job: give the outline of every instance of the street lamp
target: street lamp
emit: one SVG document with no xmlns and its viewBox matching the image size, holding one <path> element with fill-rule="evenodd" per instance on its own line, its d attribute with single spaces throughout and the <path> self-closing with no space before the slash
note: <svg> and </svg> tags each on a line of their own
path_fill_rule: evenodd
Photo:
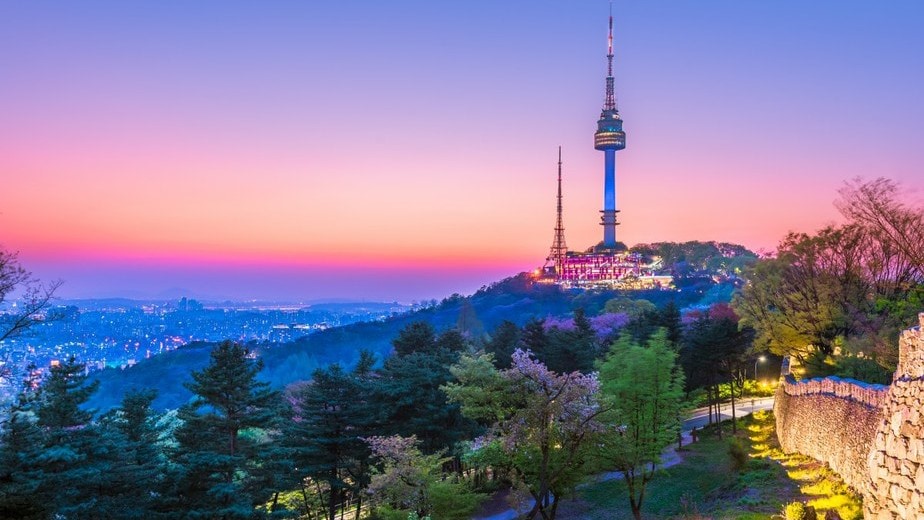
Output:
<svg viewBox="0 0 924 520">
<path fill-rule="evenodd" d="M 756 382 L 758 380 L 758 376 L 757 372 L 758 368 L 758 363 L 762 363 L 766 361 L 766 356 L 760 355 L 755 361 L 755 366 L 754 370 L 755 380 Z"/>
</svg>

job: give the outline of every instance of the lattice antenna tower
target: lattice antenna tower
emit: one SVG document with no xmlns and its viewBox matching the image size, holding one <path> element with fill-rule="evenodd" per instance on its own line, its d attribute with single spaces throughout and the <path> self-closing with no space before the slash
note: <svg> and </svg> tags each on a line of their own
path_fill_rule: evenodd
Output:
<svg viewBox="0 0 924 520">
<path fill-rule="evenodd" d="M 550 250 L 550 254 L 547 260 L 554 263 L 556 272 L 556 276 L 561 276 L 564 260 L 567 254 L 567 247 L 565 239 L 563 221 L 562 171 L 561 146 L 559 146 L 558 153 L 557 201 L 557 214 L 555 232 L 553 242 Z"/>
</svg>

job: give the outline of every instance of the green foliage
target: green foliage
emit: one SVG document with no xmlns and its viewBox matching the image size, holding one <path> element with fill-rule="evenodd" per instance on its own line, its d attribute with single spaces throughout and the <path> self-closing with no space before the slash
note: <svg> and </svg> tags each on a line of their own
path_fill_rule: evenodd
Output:
<svg viewBox="0 0 924 520">
<path fill-rule="evenodd" d="M 485 351 L 494 356 L 494 362 L 496 367 L 502 369 L 509 368 L 511 361 L 511 356 L 516 349 L 520 339 L 520 328 L 514 323 L 506 319 L 496 328 L 492 336 L 485 346 Z"/>
<path fill-rule="evenodd" d="M 165 470 L 166 460 L 161 439 L 163 428 L 158 422 L 159 416 L 153 412 L 151 405 L 157 394 L 152 390 L 133 390 L 126 394 L 120 407 L 100 419 L 99 424 L 103 436 L 102 443 L 107 446 L 107 454 L 116 458 L 108 460 L 110 481 L 103 493 L 98 493 L 99 502 L 106 505 L 109 513 L 116 512 L 118 517 L 142 519 L 154 516 L 155 501 L 153 492 L 162 485 L 161 476 Z"/>
<path fill-rule="evenodd" d="M 552 371 L 560 373 L 582 372 L 587 373 L 593 370 L 593 365 L 596 354 L 596 339 L 595 334 L 583 310 L 579 307 L 574 314 L 574 330 L 561 330 L 557 328 L 553 328 L 545 334 L 545 340 L 541 350 L 535 352 L 536 356 Z M 524 339 L 530 335 L 535 335 L 536 341 L 540 341 L 537 331 L 530 331 L 528 335 L 524 329 Z"/>
<path fill-rule="evenodd" d="M 373 475 L 370 489 L 379 504 L 388 506 L 381 512 L 388 515 L 393 508 L 410 513 L 450 520 L 468 520 L 483 499 L 483 495 L 473 492 L 467 484 L 454 477 L 444 478 L 440 469 L 447 460 L 440 453 L 427 455 L 420 451 L 415 437 L 392 436 L 388 437 L 371 437 L 366 439 L 374 455 L 380 462 L 380 471 Z"/>
<path fill-rule="evenodd" d="M 315 371 L 311 382 L 299 385 L 290 391 L 289 400 L 292 406 L 292 419 L 284 426 L 284 442 L 287 447 L 286 459 L 294 465 L 296 481 L 304 485 L 306 478 L 326 484 L 326 514 L 328 519 L 333 520 L 347 492 L 357 495 L 369 484 L 369 448 L 362 438 L 373 434 L 374 404 L 371 400 L 373 391 L 362 377 L 365 369 L 361 366 L 351 374 L 345 372 L 337 364 Z"/>
<path fill-rule="evenodd" d="M 849 378 L 870 383 L 881 384 L 887 385 L 891 384 L 893 372 L 874 360 L 869 358 L 863 358 L 847 355 L 849 356 L 838 356 L 833 359 L 833 368 L 829 375 L 833 375 L 844 378 Z"/>
<path fill-rule="evenodd" d="M 212 351 L 210 364 L 202 370 L 193 372 L 188 387 L 195 395 L 194 401 L 180 409 L 178 415 L 182 423 L 174 433 L 178 444 L 171 456 L 175 469 L 172 489 L 164 493 L 161 508 L 172 513 L 182 511 L 191 516 L 237 518 L 251 518 L 256 506 L 265 502 L 271 490 L 267 489 L 259 465 L 272 458 L 269 444 L 245 433 L 248 429 L 272 427 L 275 421 L 280 396 L 256 379 L 263 363 L 251 358 L 249 351 L 241 345 L 228 341 L 221 344 Z"/>
<path fill-rule="evenodd" d="M 34 392 L 26 384 L 26 390 L 21 393 L 16 403 L 11 408 L 0 437 L 0 518 L 11 518 L 36 519 L 49 517 L 51 505 L 40 492 L 45 486 L 41 466 L 37 461 L 43 444 L 42 432 L 37 422 L 35 413 L 37 405 Z"/>
<path fill-rule="evenodd" d="M 488 426 L 503 419 L 511 414 L 515 405 L 511 398 L 511 384 L 493 365 L 493 354 L 482 354 L 474 356 L 462 356 L 457 363 L 450 368 L 450 372 L 457 382 L 449 382 L 440 388 L 446 394 L 450 402 L 463 404 L 461 411 L 464 416 L 476 421 L 483 425 Z"/>
<path fill-rule="evenodd" d="M 629 499 L 634 515 L 639 518 L 646 485 L 653 477 L 657 463 L 664 448 L 676 440 L 683 408 L 683 375 L 676 363 L 677 354 L 668 341 L 666 332 L 662 329 L 653 335 L 646 346 L 641 346 L 625 336 L 612 346 L 605 360 L 601 365 L 599 374 L 602 393 L 610 409 L 606 419 L 615 426 L 600 444 L 601 457 L 610 465 L 622 473 L 629 492 Z"/>
<path fill-rule="evenodd" d="M 752 365 L 749 355 L 751 344 L 751 329 L 740 328 L 737 322 L 730 318 L 724 317 L 717 318 L 707 315 L 698 319 L 690 325 L 685 335 L 681 352 L 681 362 L 688 377 L 688 385 L 690 389 L 706 386 L 711 386 L 730 381 L 734 376 L 745 368 L 745 364 Z"/>
<path fill-rule="evenodd" d="M 913 322 L 924 293 L 924 208 L 907 205 L 900 199 L 901 191 L 896 183 L 881 178 L 872 181 L 848 183 L 841 192 L 842 199 L 836 204 L 848 220 L 844 225 L 826 227 L 813 234 L 791 233 L 781 242 L 775 258 L 762 259 L 748 273 L 749 283 L 735 299 L 735 304 L 746 323 L 757 329 L 757 345 L 778 354 L 794 356 L 804 365 L 823 361 L 844 346 L 853 354 L 862 353 L 891 371 L 897 361 L 897 336 L 899 331 Z"/>
<path fill-rule="evenodd" d="M 657 309 L 655 305 L 649 301 L 644 299 L 635 299 L 621 296 L 607 301 L 604 307 L 605 312 L 610 313 L 625 313 L 632 319 L 638 318 L 644 315 L 655 312 Z"/>
<path fill-rule="evenodd" d="M 392 344 L 394 348 L 395 355 L 402 356 L 417 352 L 431 352 L 435 350 L 437 345 L 436 338 L 436 331 L 430 323 L 423 321 L 416 321 L 409 324 L 400 331 L 397 337 L 392 340 Z"/>
<path fill-rule="evenodd" d="M 460 377 L 460 383 L 445 386 L 452 400 L 461 403 L 465 414 L 492 422 L 493 437 L 478 440 L 466 460 L 472 464 L 489 464 L 496 470 L 509 470 L 539 501 L 530 518 L 541 512 L 543 518 L 554 518 L 555 507 L 550 505 L 552 496 L 562 496 L 578 482 L 585 472 L 585 457 L 602 426 L 596 419 L 600 412 L 596 397 L 598 383 L 595 375 L 583 375 L 577 372 L 563 375 L 553 372 L 521 349 L 513 353 L 511 368 L 501 372 L 492 366 L 490 354 L 463 360 L 452 371 Z"/>
<path fill-rule="evenodd" d="M 472 518 L 479 506 L 484 500 L 485 496 L 471 490 L 467 484 L 451 479 L 437 481 L 430 486 L 430 498 L 433 510 L 431 516 L 443 520 L 468 520 Z"/>
<path fill-rule="evenodd" d="M 448 402 L 445 394 L 440 388 L 453 378 L 448 368 L 459 359 L 459 353 L 440 348 L 431 353 L 415 352 L 402 356 L 394 356 L 386 360 L 377 383 L 377 396 L 379 420 L 384 426 L 384 433 L 400 435 L 407 437 L 414 435 L 420 440 L 423 451 L 429 454 L 451 448 L 459 441 L 474 436 L 476 426 L 472 421 L 463 417 L 459 405 Z"/>
<path fill-rule="evenodd" d="M 679 310 L 674 300 L 669 300 L 660 308 L 645 311 L 627 324 L 623 330 L 621 336 L 629 335 L 635 343 L 643 344 L 648 341 L 651 336 L 660 329 L 664 329 L 668 342 L 676 347 L 680 342 L 682 330 Z"/>
<path fill-rule="evenodd" d="M 728 442 L 728 454 L 731 460 L 733 469 L 738 472 L 742 471 L 747 465 L 749 458 L 747 448 L 741 440 L 736 438 L 731 438 Z"/>
</svg>

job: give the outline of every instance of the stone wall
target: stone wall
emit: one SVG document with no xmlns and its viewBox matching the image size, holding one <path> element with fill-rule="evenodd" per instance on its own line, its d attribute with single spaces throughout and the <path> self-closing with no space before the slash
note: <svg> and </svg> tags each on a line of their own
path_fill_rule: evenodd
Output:
<svg viewBox="0 0 924 520">
<path fill-rule="evenodd" d="M 871 489 L 868 468 L 868 456 L 880 419 L 881 410 L 877 402 L 886 395 L 888 388 L 881 385 L 858 385 L 844 380 L 832 381 L 813 380 L 805 383 L 797 383 L 790 379 L 779 386 L 773 408 L 777 423 L 777 433 L 782 449 L 786 452 L 796 452 L 804 454 L 826 463 L 850 486 L 863 495 Z M 832 384 L 836 384 L 839 395 L 830 390 Z"/>
<path fill-rule="evenodd" d="M 777 434 L 783 451 L 802 453 L 827 463 L 852 487 L 864 496 L 864 518 L 879 520 L 924 520 L 924 331 L 924 312 L 919 316 L 920 326 L 904 331 L 899 342 L 899 364 L 890 386 L 872 385 L 836 378 L 817 379 L 800 382 L 787 378 L 778 390 L 774 407 L 777 424 Z"/>
<path fill-rule="evenodd" d="M 924 314 L 920 314 L 921 326 L 904 331 L 900 339 L 899 363 L 883 409 L 868 458 L 868 465 L 871 479 L 869 493 L 864 496 L 865 518 L 880 520 L 907 519 L 924 519 L 924 416 L 924 332 Z"/>
</svg>

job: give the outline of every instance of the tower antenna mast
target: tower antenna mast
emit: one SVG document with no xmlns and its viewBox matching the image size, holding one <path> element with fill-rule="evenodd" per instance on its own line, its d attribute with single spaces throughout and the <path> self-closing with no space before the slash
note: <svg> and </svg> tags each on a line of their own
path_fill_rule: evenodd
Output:
<svg viewBox="0 0 924 520">
<path fill-rule="evenodd" d="M 561 278 L 564 260 L 567 254 L 567 246 L 565 241 L 563 221 L 562 171 L 561 146 L 559 146 L 558 153 L 557 202 L 557 215 L 555 231 L 553 242 L 548 260 L 554 263 L 556 272 L 556 276 Z"/>
</svg>

